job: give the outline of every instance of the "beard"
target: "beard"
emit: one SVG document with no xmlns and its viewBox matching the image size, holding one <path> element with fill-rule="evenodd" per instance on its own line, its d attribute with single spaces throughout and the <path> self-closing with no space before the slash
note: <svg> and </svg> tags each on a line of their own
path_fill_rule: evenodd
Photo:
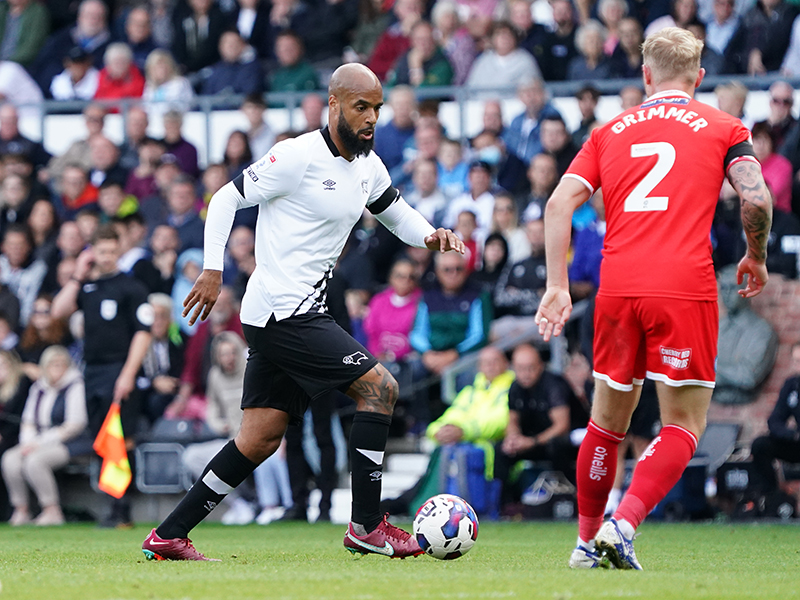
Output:
<svg viewBox="0 0 800 600">
<path fill-rule="evenodd" d="M 373 148 L 374 142 L 374 133 L 372 138 L 368 139 L 363 139 L 359 137 L 358 133 L 351 128 L 344 117 L 343 112 L 340 110 L 337 128 L 337 132 L 345 148 L 354 158 L 362 155 L 367 156 Z"/>
</svg>

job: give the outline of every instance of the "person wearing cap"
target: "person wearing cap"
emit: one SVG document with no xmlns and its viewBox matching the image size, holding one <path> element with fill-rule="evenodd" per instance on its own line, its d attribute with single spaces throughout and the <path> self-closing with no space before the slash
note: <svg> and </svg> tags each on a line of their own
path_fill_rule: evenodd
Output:
<svg viewBox="0 0 800 600">
<path fill-rule="evenodd" d="M 94 67 L 92 56 L 79 46 L 74 46 L 68 53 L 63 62 L 64 66 L 64 71 L 54 77 L 50 86 L 50 93 L 55 100 L 89 100 L 94 98 L 99 83 L 99 70 Z"/>
</svg>

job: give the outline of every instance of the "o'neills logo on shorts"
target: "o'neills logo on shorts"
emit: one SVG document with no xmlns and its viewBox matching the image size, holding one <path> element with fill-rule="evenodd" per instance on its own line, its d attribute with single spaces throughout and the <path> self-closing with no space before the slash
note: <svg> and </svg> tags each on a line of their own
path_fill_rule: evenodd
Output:
<svg viewBox="0 0 800 600">
<path fill-rule="evenodd" d="M 682 370 L 687 369 L 690 362 L 692 350 L 690 349 L 674 349 L 661 346 L 660 351 L 662 360 L 662 364 L 669 366 L 675 369 Z"/>
<path fill-rule="evenodd" d="M 590 480 L 599 481 L 607 475 L 608 471 L 604 462 L 608 452 L 605 447 L 597 446 L 594 450 L 593 458 L 590 470 Z"/>
</svg>

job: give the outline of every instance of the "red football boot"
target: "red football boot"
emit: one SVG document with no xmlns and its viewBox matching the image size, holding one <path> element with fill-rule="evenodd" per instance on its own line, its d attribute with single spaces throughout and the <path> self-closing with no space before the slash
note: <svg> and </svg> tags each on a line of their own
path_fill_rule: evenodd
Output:
<svg viewBox="0 0 800 600">
<path fill-rule="evenodd" d="M 375 530 L 363 536 L 356 535 L 350 522 L 343 542 L 346 549 L 353 554 L 357 553 L 364 554 L 374 553 L 383 555 L 393 558 L 404 558 L 408 556 L 417 556 L 424 553 L 413 536 L 405 531 L 389 523 L 387 519 L 388 513 Z"/>
<path fill-rule="evenodd" d="M 148 560 L 183 560 L 206 561 L 221 561 L 218 559 L 208 558 L 194 548 L 191 542 L 188 538 L 178 538 L 166 540 L 159 537 L 156 533 L 156 529 L 153 529 L 143 543 L 142 550 Z"/>
</svg>

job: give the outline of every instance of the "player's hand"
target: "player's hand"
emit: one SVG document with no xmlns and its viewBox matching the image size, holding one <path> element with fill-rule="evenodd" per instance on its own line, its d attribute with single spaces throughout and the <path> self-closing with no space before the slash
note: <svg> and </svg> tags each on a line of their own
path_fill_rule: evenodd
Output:
<svg viewBox="0 0 800 600">
<path fill-rule="evenodd" d="M 195 309 L 188 323 L 191 327 L 200 316 L 203 321 L 207 319 L 220 293 L 222 282 L 222 272 L 214 270 L 204 270 L 197 279 L 183 303 L 184 309 L 181 316 L 186 317 Z"/>
<path fill-rule="evenodd" d="M 545 342 L 548 342 L 552 336 L 559 336 L 572 311 L 572 304 L 569 289 L 549 286 L 541 301 L 535 317 L 535 322 L 539 327 L 539 332 Z"/>
<path fill-rule="evenodd" d="M 92 248 L 87 248 L 80 253 L 76 261 L 73 276 L 78 281 L 83 282 L 87 279 L 94 264 L 94 257 Z"/>
<path fill-rule="evenodd" d="M 122 371 L 118 377 L 114 386 L 113 401 L 116 405 L 128 398 L 128 397 L 135 387 L 135 375 L 129 375 Z"/>
<path fill-rule="evenodd" d="M 466 247 L 463 242 L 450 229 L 439 228 L 435 232 L 424 239 L 424 243 L 429 250 L 435 251 L 437 250 L 443 253 L 452 250 L 459 252 L 463 255 L 466 251 Z"/>
<path fill-rule="evenodd" d="M 768 273 L 765 264 L 746 256 L 738 263 L 737 274 L 737 283 L 741 285 L 746 274 L 747 276 L 747 284 L 745 288 L 737 292 L 744 298 L 751 298 L 761 293 L 768 280 Z"/>
</svg>

